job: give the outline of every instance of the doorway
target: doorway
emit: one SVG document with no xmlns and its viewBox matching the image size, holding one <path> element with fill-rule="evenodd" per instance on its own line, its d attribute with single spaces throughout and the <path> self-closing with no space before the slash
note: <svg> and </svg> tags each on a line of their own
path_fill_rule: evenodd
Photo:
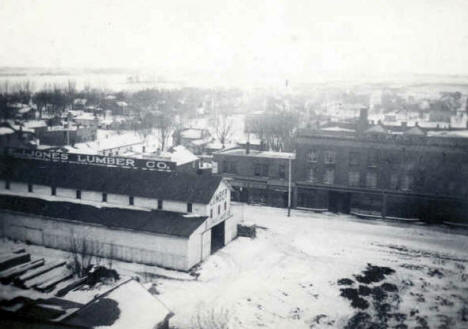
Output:
<svg viewBox="0 0 468 329">
<path fill-rule="evenodd" d="M 328 207 L 329 211 L 336 213 L 341 213 L 348 214 L 350 213 L 351 205 L 350 207 L 351 201 L 351 193 L 347 192 L 343 192 L 329 191 L 328 196 Z"/>
<path fill-rule="evenodd" d="M 211 251 L 212 255 L 214 253 L 225 245 L 224 240 L 225 242 L 225 221 L 222 221 L 222 222 L 216 225 L 211 228 Z"/>
</svg>

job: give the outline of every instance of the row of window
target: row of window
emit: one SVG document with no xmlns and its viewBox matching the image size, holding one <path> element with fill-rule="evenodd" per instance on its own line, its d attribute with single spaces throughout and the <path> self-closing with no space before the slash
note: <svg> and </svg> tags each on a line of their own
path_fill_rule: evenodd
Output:
<svg viewBox="0 0 468 329">
<path fill-rule="evenodd" d="M 163 200 L 159 199 L 158 201 L 157 199 L 157 209 L 159 210 L 163 210 Z M 76 199 L 81 199 L 82 197 L 82 191 L 80 190 L 75 190 L 75 195 Z M 134 204 L 134 196 L 128 196 L 128 204 L 133 206 Z M 102 193 L 102 202 L 107 202 L 108 197 L 108 193 Z M 187 206 L 186 211 L 189 213 L 193 212 L 192 211 L 192 203 L 187 203 Z M 56 196 L 56 187 L 52 186 L 51 189 L 51 194 L 52 196 Z M 28 193 L 32 193 L 34 189 L 32 184 L 28 184 Z M 10 183 L 9 181 L 5 181 L 5 189 L 10 189 Z M 225 203 L 225 207 L 226 209 L 226 205 Z"/>
<path fill-rule="evenodd" d="M 217 210 L 218 217 L 221 213 L 221 205 L 218 205 Z M 210 218 L 213 218 L 214 212 L 212 207 L 210 210 Z M 224 205 L 224 212 L 226 212 L 227 208 L 227 203 L 225 200 Z"/>
<path fill-rule="evenodd" d="M 335 170 L 332 168 L 326 168 L 323 177 L 319 174 L 317 167 L 310 167 L 309 170 L 307 180 L 313 183 L 321 183 L 330 185 L 334 184 L 335 180 Z M 408 190 L 412 189 L 414 182 L 413 176 L 407 175 L 403 175 L 400 180 L 399 174 L 392 174 L 390 178 L 390 184 L 389 188 L 392 189 Z M 361 180 L 360 172 L 356 171 L 350 171 L 348 174 L 348 185 L 351 186 L 357 187 L 361 185 Z M 371 171 L 366 173 L 365 180 L 365 186 L 369 188 L 377 188 L 377 172 Z"/>
<path fill-rule="evenodd" d="M 266 177 L 270 176 L 270 166 L 267 164 L 258 163 L 254 164 L 254 176 L 257 176 Z M 224 160 L 223 163 L 223 172 L 226 173 L 230 173 L 237 174 L 237 166 L 236 162 Z M 286 165 L 279 165 L 278 170 L 278 177 L 281 178 L 286 178 Z"/>
<path fill-rule="evenodd" d="M 336 164 L 336 151 L 323 151 L 323 160 L 325 164 Z M 319 162 L 320 155 L 320 151 L 317 150 L 313 150 L 306 153 L 306 161 L 310 163 L 315 163 Z M 378 160 L 378 155 L 376 151 L 369 151 L 367 157 L 367 162 L 368 166 L 377 166 Z M 360 152 L 349 152 L 349 165 L 359 165 L 361 157 Z"/>
</svg>

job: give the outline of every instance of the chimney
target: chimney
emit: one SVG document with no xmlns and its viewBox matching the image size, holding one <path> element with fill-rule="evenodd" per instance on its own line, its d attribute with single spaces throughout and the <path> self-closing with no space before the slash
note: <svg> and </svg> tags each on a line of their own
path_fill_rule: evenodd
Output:
<svg viewBox="0 0 468 329">
<path fill-rule="evenodd" d="M 415 123 L 416 128 L 417 127 L 419 127 L 419 122 L 417 120 Z"/>
<path fill-rule="evenodd" d="M 359 134 L 363 133 L 368 127 L 369 124 L 368 119 L 368 109 L 366 108 L 361 108 L 358 122 L 356 132 Z"/>
</svg>

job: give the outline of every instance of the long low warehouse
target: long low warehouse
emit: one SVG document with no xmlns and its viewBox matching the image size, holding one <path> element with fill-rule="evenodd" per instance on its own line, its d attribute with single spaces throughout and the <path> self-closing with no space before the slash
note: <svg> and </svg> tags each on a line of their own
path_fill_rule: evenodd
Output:
<svg viewBox="0 0 468 329">
<path fill-rule="evenodd" d="M 213 252 L 237 237 L 237 223 L 230 211 L 230 190 L 226 183 L 218 177 L 178 173 L 168 173 L 76 165 L 46 165 L 38 160 L 10 160 L 0 170 L 0 223 L 2 236 L 60 249 L 72 251 L 83 243 L 98 256 L 154 265 L 181 270 L 188 270 L 205 259 Z"/>
</svg>

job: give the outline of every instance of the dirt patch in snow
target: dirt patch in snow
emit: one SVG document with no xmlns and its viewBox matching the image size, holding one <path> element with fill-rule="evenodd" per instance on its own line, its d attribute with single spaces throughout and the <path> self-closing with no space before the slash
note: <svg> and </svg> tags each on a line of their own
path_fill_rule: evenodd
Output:
<svg viewBox="0 0 468 329">
<path fill-rule="evenodd" d="M 363 274 L 355 275 L 356 280 L 361 283 L 368 284 L 375 282 L 379 282 L 385 279 L 385 276 L 388 275 L 392 274 L 396 271 L 388 267 L 375 266 L 370 264 L 367 264 L 367 268 L 361 273 Z"/>
</svg>

